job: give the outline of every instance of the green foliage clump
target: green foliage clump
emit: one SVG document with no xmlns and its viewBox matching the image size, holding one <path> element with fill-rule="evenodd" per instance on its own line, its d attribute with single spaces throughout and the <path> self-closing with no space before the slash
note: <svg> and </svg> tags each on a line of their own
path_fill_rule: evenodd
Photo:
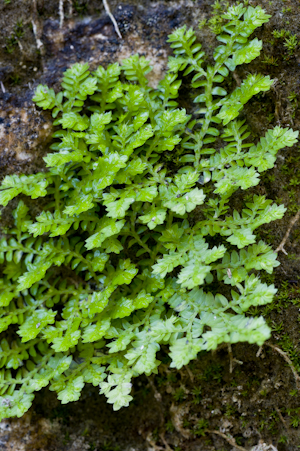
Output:
<svg viewBox="0 0 300 451">
<path fill-rule="evenodd" d="M 78 400 L 85 383 L 93 383 L 116 409 L 129 405 L 132 378 L 142 374 L 155 373 L 160 362 L 156 356 L 162 345 L 168 345 L 172 367 L 180 368 L 196 357 L 199 351 L 215 349 L 220 343 L 245 341 L 261 345 L 270 335 L 270 330 L 262 317 L 254 318 L 245 315 L 249 307 L 270 303 L 277 289 L 260 281 L 259 270 L 270 272 L 279 264 L 270 246 L 256 239 L 254 232 L 259 226 L 282 217 L 286 209 L 259 195 L 254 195 L 239 212 L 230 202 L 235 192 L 258 185 L 261 172 L 274 166 L 277 151 L 296 142 L 297 132 L 278 126 L 266 133 L 257 144 L 250 143 L 246 122 L 237 118 L 244 105 L 253 96 L 270 88 L 272 81 L 268 76 L 250 73 L 232 93 L 226 93 L 224 81 L 237 65 L 250 62 L 260 54 L 262 42 L 249 36 L 270 17 L 258 6 L 245 8 L 240 4 L 230 7 L 223 17 L 225 24 L 217 38 L 220 42 L 214 53 L 214 65 L 203 64 L 205 56 L 192 29 L 178 28 L 168 38 L 175 55 L 169 59 L 167 74 L 155 89 L 149 87 L 146 74 L 152 69 L 144 57 L 132 56 L 120 65 L 116 63 L 90 74 L 87 64 L 75 64 L 64 73 L 61 92 L 57 94 L 46 86 L 38 86 L 33 100 L 40 107 L 51 110 L 58 130 L 54 134 L 53 151 L 44 158 L 49 171 L 32 175 L 10 175 L 5 177 L 0 188 L 0 201 L 3 207 L 20 194 L 36 198 L 45 197 L 44 208 L 36 218 L 31 215 L 28 206 L 21 200 L 14 211 L 14 228 L 2 232 L 0 258 L 4 273 L 0 283 L 0 362 L 0 417 L 20 416 L 30 407 L 36 391 L 49 384 L 63 404 Z M 181 83 L 179 72 L 191 78 L 191 89 L 196 109 L 189 115 L 176 101 Z"/>
</svg>

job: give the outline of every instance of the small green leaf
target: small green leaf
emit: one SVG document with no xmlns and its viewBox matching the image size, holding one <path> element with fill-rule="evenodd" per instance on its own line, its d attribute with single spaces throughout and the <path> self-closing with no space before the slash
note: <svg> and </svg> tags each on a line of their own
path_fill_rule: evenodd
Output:
<svg viewBox="0 0 300 451">
<path fill-rule="evenodd" d="M 125 223 L 124 219 L 120 221 L 115 221 L 111 218 L 107 218 L 105 219 L 107 220 L 102 222 L 103 226 L 102 226 L 100 231 L 95 233 L 87 239 L 86 240 L 86 248 L 90 250 L 91 249 L 101 246 L 101 245 L 105 239 L 119 233 L 120 231 L 123 227 Z"/>
<path fill-rule="evenodd" d="M 234 245 L 235 245 L 240 249 L 250 244 L 255 243 L 255 236 L 252 232 L 250 228 L 240 228 L 239 230 L 235 230 L 232 235 L 228 238 L 227 237 L 227 241 Z"/>
<path fill-rule="evenodd" d="M 90 325 L 85 328 L 84 331 L 82 338 L 82 342 L 85 343 L 90 343 L 99 340 L 103 337 L 110 326 L 110 320 L 108 319 L 104 319 L 106 320 L 99 321 L 95 324 Z"/>
<path fill-rule="evenodd" d="M 74 379 L 67 382 L 65 389 L 60 391 L 58 394 L 58 399 L 62 402 L 60 403 L 64 404 L 71 402 L 76 401 L 80 398 L 81 391 L 84 386 L 84 381 L 83 376 L 79 376 Z"/>
<path fill-rule="evenodd" d="M 39 281 L 44 278 L 46 271 L 51 267 L 53 263 L 49 261 L 36 265 L 37 266 L 32 265 L 32 269 L 29 270 L 31 271 L 26 272 L 21 276 L 19 277 L 18 282 L 17 290 L 21 291 L 31 287 L 33 284 Z"/>
<path fill-rule="evenodd" d="M 18 333 L 22 338 L 22 342 L 26 342 L 36 337 L 43 328 L 48 324 L 53 324 L 55 320 L 56 312 L 52 311 L 51 309 L 47 310 L 41 309 L 37 309 L 20 327 Z"/>
</svg>

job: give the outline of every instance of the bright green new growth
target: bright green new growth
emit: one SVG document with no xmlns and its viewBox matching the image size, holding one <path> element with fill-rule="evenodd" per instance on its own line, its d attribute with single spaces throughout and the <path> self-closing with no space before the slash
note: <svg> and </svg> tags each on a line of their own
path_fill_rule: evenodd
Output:
<svg viewBox="0 0 300 451">
<path fill-rule="evenodd" d="M 54 123 L 61 128 L 53 134 L 57 141 L 50 147 L 55 151 L 44 158 L 49 172 L 32 175 L 6 176 L 0 188 L 0 202 L 4 206 L 21 192 L 32 198 L 45 197 L 47 202 L 44 210 L 35 219 L 30 216 L 28 208 L 22 200 L 14 211 L 15 227 L 2 238 L 0 258 L 3 265 L 0 298 L 1 357 L 0 406 L 1 418 L 21 415 L 30 407 L 36 391 L 49 384 L 63 403 L 78 400 L 85 382 L 98 386 L 116 410 L 131 401 L 131 378 L 144 373 L 148 375 L 158 370 L 157 354 L 162 344 L 169 346 L 172 367 L 180 368 L 196 357 L 199 351 L 215 349 L 221 343 L 249 342 L 261 345 L 271 334 L 263 318 L 249 318 L 245 314 L 249 307 L 271 302 L 276 289 L 259 281 L 259 270 L 270 272 L 279 264 L 271 247 L 261 241 L 257 243 L 254 232 L 259 226 L 282 217 L 286 208 L 255 194 L 239 212 L 230 203 L 231 196 L 239 189 L 244 190 L 258 184 L 260 173 L 274 166 L 277 151 L 296 142 L 297 132 L 279 127 L 270 130 L 256 145 L 249 143 L 246 121 L 236 120 L 245 103 L 254 95 L 271 88 L 272 81 L 268 76 L 250 75 L 229 95 L 222 86 L 223 81 L 237 65 L 249 62 L 259 55 L 263 43 L 257 39 L 248 39 L 252 32 L 270 18 L 262 9 L 237 5 L 230 8 L 224 16 L 228 21 L 217 38 L 221 44 L 215 49 L 213 66 L 203 65 L 204 55 L 192 29 L 180 28 L 168 37 L 175 55 L 169 59 L 169 70 L 156 89 L 149 88 L 146 75 L 151 69 L 145 58 L 134 55 L 120 65 L 112 64 L 106 70 L 100 67 L 91 75 L 86 64 L 76 64 L 65 72 L 60 94 L 40 84 L 33 99 L 40 108 L 53 110 Z M 181 82 L 178 78 L 180 70 L 184 75 L 192 74 L 191 91 L 197 106 L 196 119 L 177 106 L 176 100 Z M 176 169 L 168 167 L 170 151 L 175 157 Z"/>
</svg>

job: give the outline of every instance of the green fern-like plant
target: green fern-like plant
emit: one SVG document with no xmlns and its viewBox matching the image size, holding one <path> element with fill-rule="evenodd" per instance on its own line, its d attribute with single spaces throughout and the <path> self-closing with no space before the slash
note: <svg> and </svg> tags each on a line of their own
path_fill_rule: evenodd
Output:
<svg viewBox="0 0 300 451">
<path fill-rule="evenodd" d="M 258 184 L 261 172 L 273 167 L 277 151 L 296 142 L 297 132 L 276 126 L 255 144 L 249 142 L 249 132 L 244 120 L 237 119 L 244 105 L 253 96 L 270 88 L 272 81 L 268 76 L 249 74 L 233 92 L 227 93 L 224 80 L 237 65 L 248 63 L 258 56 L 262 47 L 261 40 L 249 38 L 253 31 L 270 18 L 259 6 L 246 8 L 240 4 L 229 8 L 223 17 L 225 24 L 217 38 L 220 42 L 214 53 L 214 65 L 204 64 L 204 54 L 192 29 L 178 28 L 168 38 L 175 55 L 169 59 L 167 74 L 155 90 L 148 85 L 147 73 L 152 69 L 144 57 L 132 56 L 121 63 L 99 68 L 91 75 L 87 64 L 75 64 L 64 73 L 62 91 L 57 94 L 46 86 L 38 86 L 33 100 L 40 108 L 52 110 L 56 130 L 50 152 L 44 159 L 49 171 L 32 175 L 11 175 L 5 177 L 0 188 L 0 202 L 3 207 L 20 194 L 36 198 L 45 197 L 45 209 L 33 218 L 26 203 L 21 200 L 14 211 L 14 228 L 3 231 L 0 248 L 3 276 L 0 282 L 0 395 L 0 418 L 20 416 L 30 407 L 36 391 L 50 384 L 50 390 L 56 391 L 62 403 L 78 400 L 86 382 L 98 387 L 115 409 L 128 405 L 131 399 L 131 379 L 139 375 L 155 373 L 159 364 L 157 354 L 162 344 L 169 346 L 172 367 L 180 368 L 196 357 L 199 351 L 216 349 L 219 344 L 245 341 L 261 345 L 271 334 L 263 318 L 253 318 L 245 315 L 249 307 L 271 302 L 276 289 L 261 282 L 259 276 L 261 269 L 270 273 L 279 264 L 271 247 L 262 241 L 256 242 L 255 229 L 283 216 L 285 209 L 260 195 L 253 195 L 238 212 L 230 203 L 232 195 Z M 193 115 L 180 108 L 176 100 L 181 83 L 179 73 L 191 76 L 191 92 L 197 109 Z"/>
</svg>

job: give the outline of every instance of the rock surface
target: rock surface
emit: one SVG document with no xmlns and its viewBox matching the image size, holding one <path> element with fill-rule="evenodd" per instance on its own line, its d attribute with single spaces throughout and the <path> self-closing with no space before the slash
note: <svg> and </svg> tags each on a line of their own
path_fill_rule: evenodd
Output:
<svg viewBox="0 0 300 451">
<path fill-rule="evenodd" d="M 39 393 L 32 409 L 23 418 L 4 421 L 0 424 L 0 450 L 15 451 L 110 451 L 175 450 L 194 451 L 233 450 L 233 439 L 241 449 L 296 451 L 300 444 L 300 399 L 291 370 L 286 361 L 276 350 L 264 347 L 260 357 L 256 357 L 257 347 L 239 344 L 233 347 L 235 365 L 233 373 L 229 373 L 229 356 L 226 349 L 220 349 L 215 354 L 202 356 L 188 368 L 178 372 L 163 365 L 155 378 L 140 377 L 134 384 L 134 401 L 129 408 L 115 413 L 95 389 L 87 387 L 79 402 L 63 407 L 47 389 Z M 59 12 L 58 0 L 2 0 L 0 7 L 0 24 L 2 32 L 0 39 L 0 175 L 23 172 L 28 173 L 44 170 L 42 156 L 47 153 L 53 130 L 51 115 L 36 109 L 31 100 L 35 86 L 41 83 L 58 88 L 63 71 L 76 62 L 89 62 L 92 71 L 100 64 L 106 65 L 138 52 L 151 61 L 153 69 L 149 79 L 154 87 L 162 76 L 170 50 L 166 42 L 167 35 L 176 27 L 185 23 L 196 28 L 199 21 L 210 17 L 213 0 L 156 0 L 109 1 L 110 6 L 124 39 L 119 38 L 100 0 L 62 0 L 63 14 Z M 232 81 L 233 86 L 249 71 L 270 74 L 276 81 L 272 90 L 263 97 L 251 101 L 244 113 L 256 136 L 261 136 L 269 127 L 279 124 L 300 129 L 299 110 L 300 51 L 298 45 L 292 53 L 288 50 L 285 38 L 275 38 L 272 31 L 283 29 L 299 38 L 299 2 L 295 0 L 254 1 L 250 0 L 246 3 L 263 6 L 273 19 L 256 35 L 264 41 L 263 55 L 251 65 L 237 70 Z M 299 227 L 294 226 L 284 248 L 294 260 L 280 254 L 282 264 L 276 274 L 276 286 L 283 285 L 277 307 L 269 312 L 269 321 L 275 326 L 273 339 L 285 351 L 298 371 L 300 370 L 299 336 L 299 300 L 300 296 L 299 273 Z M 281 240 L 299 206 L 299 150 L 294 148 L 280 154 L 276 168 L 264 177 L 258 190 L 288 207 L 287 215 L 283 220 L 262 229 L 260 236 L 276 248 Z M 197 33 L 209 55 L 217 42 L 207 27 Z M 203 438 L 197 425 L 204 420 L 208 422 L 209 429 L 222 432 L 230 440 L 211 432 Z M 9 221 L 9 210 L 4 210 L 3 221 Z"/>
</svg>

